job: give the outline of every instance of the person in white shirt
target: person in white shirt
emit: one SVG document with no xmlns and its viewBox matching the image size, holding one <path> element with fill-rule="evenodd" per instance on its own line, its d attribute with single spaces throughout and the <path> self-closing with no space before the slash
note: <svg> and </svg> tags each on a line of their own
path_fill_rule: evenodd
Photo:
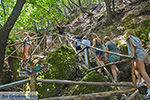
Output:
<svg viewBox="0 0 150 100">
<path fill-rule="evenodd" d="M 85 62 L 88 67 L 89 65 L 89 61 L 88 54 L 90 53 L 90 49 L 88 48 L 87 47 L 84 51 L 85 53 L 84 58 L 85 56 Z M 86 45 L 91 46 L 91 42 L 88 40 L 87 36 L 84 36 L 82 42 L 82 43 Z M 85 47 L 87 46 L 82 46 Z"/>
<path fill-rule="evenodd" d="M 45 38 L 47 38 L 46 41 L 46 47 L 49 48 L 52 42 L 52 37 L 53 36 L 49 35 Z"/>
</svg>

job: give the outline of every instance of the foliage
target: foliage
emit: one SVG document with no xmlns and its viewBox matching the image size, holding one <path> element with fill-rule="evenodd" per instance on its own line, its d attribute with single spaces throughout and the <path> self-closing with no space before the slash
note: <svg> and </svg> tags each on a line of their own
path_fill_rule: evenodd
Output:
<svg viewBox="0 0 150 100">
<path fill-rule="evenodd" d="M 143 27 L 145 27 L 150 26 L 150 20 L 144 20 L 141 22 Z"/>
<path fill-rule="evenodd" d="M 64 3 L 62 3 L 62 0 L 27 0 L 27 2 L 24 6 L 22 12 L 17 21 L 14 27 L 13 31 L 19 28 L 21 28 L 34 31 L 39 30 L 43 28 L 46 28 L 50 30 L 53 29 L 52 26 L 53 23 L 55 25 L 58 20 L 59 24 L 61 22 L 63 24 L 62 22 L 64 22 L 68 20 L 68 17 L 66 17 L 65 13 L 69 14 L 69 10 L 64 6 L 64 4 L 71 9 L 73 9 L 69 6 L 75 6 L 72 4 L 70 5 L 68 1 L 69 0 L 63 0 Z M 9 16 L 16 2 L 16 0 L 2 0 L 2 3 L 0 3 L 0 10 L 2 13 L 0 15 L 0 24 L 3 25 L 6 21 L 6 20 Z M 81 0 L 82 7 L 88 5 L 92 3 L 96 3 L 100 1 L 98 0 Z M 78 4 L 78 0 L 74 0 L 74 2 Z M 3 10 L 2 4 L 3 3 L 4 8 Z"/>
<path fill-rule="evenodd" d="M 135 17 L 134 14 L 130 14 L 126 16 L 122 19 L 123 24 L 124 23 L 129 22 L 131 19 Z"/>
<path fill-rule="evenodd" d="M 148 40 L 149 42 L 148 38 L 148 34 L 150 31 L 150 27 L 148 26 L 149 27 L 140 28 L 135 30 L 136 35 L 140 38 L 143 44 L 145 44 Z"/>
<path fill-rule="evenodd" d="M 114 90 L 112 87 L 106 86 L 108 87 L 100 86 L 92 86 L 78 85 L 75 89 L 71 95 L 73 95 L 86 94 L 91 93 L 102 92 Z M 103 74 L 102 73 L 98 73 L 98 72 L 93 71 L 89 73 L 88 74 L 82 81 L 91 82 L 106 82 L 107 81 Z M 114 97 L 109 97 L 107 98 L 102 99 L 101 97 L 101 100 L 107 100 L 111 99 L 109 100 L 114 100 Z M 98 98 L 97 100 L 99 100 Z"/>
<path fill-rule="evenodd" d="M 148 40 L 148 35 L 150 31 L 150 27 L 149 24 L 150 20 L 144 20 L 140 23 L 139 24 L 138 26 L 137 23 L 133 23 L 131 22 L 132 23 L 128 22 L 126 25 L 126 29 L 134 29 L 135 30 L 135 34 L 140 38 L 143 44 L 147 44 L 145 43 L 150 40 Z"/>
<path fill-rule="evenodd" d="M 70 48 L 70 47 L 64 46 L 62 46 L 59 48 L 53 53 L 51 55 L 51 52 L 47 58 L 47 61 L 50 65 L 51 63 L 50 68 L 52 70 L 51 74 L 55 75 L 53 77 L 57 78 L 58 79 L 65 79 L 67 78 L 69 73 L 68 74 L 68 70 L 70 70 L 70 73 L 72 69 L 71 70 L 68 68 L 72 68 L 72 66 L 74 64 L 75 58 L 73 49 Z M 64 73 L 59 73 L 59 74 L 58 76 L 56 72 L 62 72 Z M 59 67 L 57 70 L 56 68 L 59 66 Z"/>
<path fill-rule="evenodd" d="M 42 78 L 47 79 L 68 79 L 69 77 L 72 73 L 74 69 L 74 63 L 75 59 L 74 52 L 70 47 L 64 46 L 62 46 L 58 48 L 55 52 L 51 53 L 49 53 L 47 59 L 47 63 L 49 63 L 49 70 L 39 73 L 37 78 L 44 79 Z M 51 95 L 53 95 L 54 91 L 55 91 L 61 87 L 63 85 L 54 84 L 50 84 L 38 83 L 37 90 L 39 94 L 39 96 L 40 98 L 47 97 Z M 44 92 L 47 91 L 46 93 Z"/>
<path fill-rule="evenodd" d="M 16 0 L 1 0 L 0 5 L 0 10 L 1 14 L 0 15 L 0 24 L 3 25 L 6 21 L 6 20 L 9 16 L 10 15 L 13 8 L 15 4 Z"/>
<path fill-rule="evenodd" d="M 78 86 L 73 93 L 73 95 L 84 94 L 97 92 L 101 92 L 104 91 L 102 92 L 107 91 L 112 89 L 109 87 L 107 88 L 102 86 L 96 87 L 98 86 L 86 86 L 80 85 L 82 86 Z M 93 71 L 89 73 L 86 77 L 87 78 L 85 78 L 81 81 L 94 82 L 106 82 L 106 79 L 102 73 L 98 73 L 98 72 Z"/>
<path fill-rule="evenodd" d="M 63 5 L 65 4 L 66 6 L 70 8 L 73 13 L 74 11 L 74 7 L 76 7 L 72 4 L 68 4 L 69 0 L 63 0 L 64 4 L 62 2 L 62 0 L 27 0 L 27 2 L 23 8 L 22 12 L 15 25 L 9 36 L 8 44 L 15 40 L 17 36 L 13 33 L 21 29 L 24 29 L 36 32 L 44 28 L 48 29 L 48 31 L 50 31 L 55 28 L 56 24 L 58 24 L 58 23 L 63 26 L 65 21 L 71 21 L 81 14 L 81 12 L 79 12 L 75 13 L 68 17 L 68 13 L 71 12 Z M 43 78 L 46 79 L 68 79 L 74 70 L 74 60 L 75 62 L 74 52 L 71 48 L 64 46 L 59 47 L 55 52 L 51 53 L 49 53 L 47 59 L 47 63 L 49 63 L 50 69 L 39 73 L 37 77 L 41 79 Z M 131 19 L 136 16 L 132 14 L 130 14 L 123 19 L 123 21 L 126 25 L 124 26 L 128 29 L 135 29 L 136 35 L 141 39 L 144 44 L 148 41 L 148 32 L 150 32 L 150 28 L 149 26 L 150 20 L 144 20 L 140 23 L 141 27 L 138 26 L 137 23 L 130 23 Z M 58 90 L 61 89 L 62 85 L 55 84 L 51 84 L 37 83 L 37 89 L 39 93 L 39 97 L 41 98 L 51 96 Z M 0 8 L 1 13 L 0 16 L 0 28 L 6 21 L 6 20 L 9 16 L 16 2 L 16 0 L 0 0 L 4 2 L 2 3 L 1 1 Z M 95 92 L 103 91 L 107 91 L 113 88 L 110 87 L 106 88 L 105 87 L 87 86 L 80 86 L 76 88 L 76 90 L 72 93 L 75 94 L 79 94 Z M 86 78 L 83 81 L 105 82 L 106 80 L 102 74 L 94 72 L 90 72 Z M 14 74 L 18 74 L 16 71 L 18 64 L 17 59 L 12 59 L 11 57 L 10 62 L 11 62 Z M 100 1 L 101 0 L 81 0 L 81 2 L 82 6 L 86 6 L 92 3 L 96 3 Z M 113 25 L 109 27 L 104 27 L 106 31 L 105 33 L 109 33 L 111 31 L 115 30 L 117 27 L 117 25 Z M 13 48 L 6 48 L 7 52 L 10 53 L 15 49 Z M 126 45 L 122 45 L 121 51 L 122 50 L 127 51 Z M 76 33 L 79 33 L 80 29 L 79 27 L 76 31 Z M 106 11 L 103 11 L 102 15 L 106 15 Z M 74 2 L 78 4 L 78 0 L 74 0 Z M 28 85 L 23 89 L 28 89 Z M 64 14 L 64 13 L 66 9 L 67 14 Z M 126 52 L 122 54 L 127 54 Z M 7 74 L 6 72 L 4 76 Z M 18 76 L 17 77 L 19 80 Z"/>
<path fill-rule="evenodd" d="M 126 28 L 127 29 L 133 29 L 137 28 L 138 25 L 135 23 L 127 23 Z"/>
</svg>

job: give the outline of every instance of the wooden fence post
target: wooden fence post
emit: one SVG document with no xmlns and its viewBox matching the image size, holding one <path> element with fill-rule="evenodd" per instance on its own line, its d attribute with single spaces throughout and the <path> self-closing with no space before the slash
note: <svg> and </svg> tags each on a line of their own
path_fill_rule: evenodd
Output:
<svg viewBox="0 0 150 100">
<path fill-rule="evenodd" d="M 36 90 L 36 75 L 34 75 L 30 77 L 30 92 L 35 92 Z"/>
</svg>

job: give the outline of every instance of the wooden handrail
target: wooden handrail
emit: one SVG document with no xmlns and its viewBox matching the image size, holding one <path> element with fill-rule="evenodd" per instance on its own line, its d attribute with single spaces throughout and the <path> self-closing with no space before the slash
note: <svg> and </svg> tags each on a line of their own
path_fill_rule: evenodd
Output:
<svg viewBox="0 0 150 100">
<path fill-rule="evenodd" d="M 75 85 L 87 85 L 100 86 L 118 86 L 129 87 L 133 87 L 133 84 L 130 82 L 123 82 L 117 83 L 103 82 L 92 82 L 78 81 L 64 80 L 58 80 L 44 79 L 37 79 L 37 82 L 48 83 L 53 83 L 62 84 Z"/>
<path fill-rule="evenodd" d="M 7 45 L 7 48 L 10 47 L 24 43 L 25 43 L 29 41 L 31 41 L 42 38 L 42 37 L 43 36 L 39 37 L 26 41 L 18 42 L 13 44 Z"/>
<path fill-rule="evenodd" d="M 130 59 L 124 59 L 120 61 L 113 62 L 100 66 L 93 68 L 89 69 L 88 72 L 99 69 L 100 68 L 108 66 L 115 64 L 122 63 L 128 61 Z"/>
<path fill-rule="evenodd" d="M 127 98 L 127 100 L 133 100 L 135 97 L 139 92 L 138 88 L 134 93 Z"/>
<path fill-rule="evenodd" d="M 15 86 L 24 84 L 25 83 L 30 82 L 30 79 L 25 79 L 23 80 L 22 80 L 14 82 L 8 84 L 2 85 L 0 86 L 0 90 L 3 89 Z"/>
</svg>

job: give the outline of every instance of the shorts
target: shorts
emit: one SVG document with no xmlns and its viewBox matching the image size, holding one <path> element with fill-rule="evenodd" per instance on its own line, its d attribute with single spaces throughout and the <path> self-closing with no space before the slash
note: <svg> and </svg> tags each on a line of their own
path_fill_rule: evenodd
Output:
<svg viewBox="0 0 150 100">
<path fill-rule="evenodd" d="M 46 42 L 49 43 L 52 41 L 49 39 L 48 38 Z"/>
<path fill-rule="evenodd" d="M 33 43 L 30 41 L 26 43 L 25 42 L 25 46 L 29 46 Z"/>
<path fill-rule="evenodd" d="M 111 62 L 119 61 L 120 60 L 120 56 L 109 54 L 108 61 Z"/>
<path fill-rule="evenodd" d="M 95 49 L 95 54 L 98 55 L 104 55 L 106 53 L 96 50 Z"/>
<path fill-rule="evenodd" d="M 146 57 L 146 53 L 142 50 L 138 49 L 137 51 L 136 49 L 136 55 L 135 53 L 136 57 L 136 60 L 139 60 L 144 61 Z"/>
<path fill-rule="evenodd" d="M 30 46 L 30 44 L 25 44 L 25 46 Z"/>
</svg>

